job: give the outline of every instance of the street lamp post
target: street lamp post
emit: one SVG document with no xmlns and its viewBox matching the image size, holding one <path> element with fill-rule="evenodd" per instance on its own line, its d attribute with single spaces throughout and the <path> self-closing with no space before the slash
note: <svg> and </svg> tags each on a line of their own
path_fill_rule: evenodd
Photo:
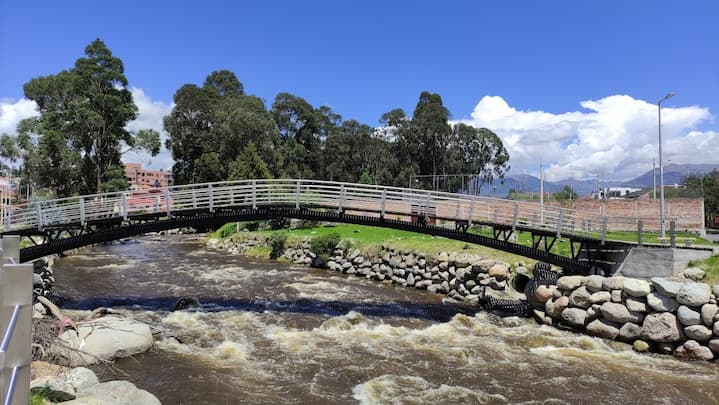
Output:
<svg viewBox="0 0 719 405">
<path fill-rule="evenodd" d="M 658 123 L 659 157 L 660 181 L 660 221 L 661 237 L 664 238 L 665 236 L 665 220 L 664 197 L 664 183 L 663 172 L 662 149 L 661 126 L 661 103 L 667 100 L 676 94 L 670 91 L 664 98 L 658 100 L 657 104 L 658 106 Z"/>
</svg>

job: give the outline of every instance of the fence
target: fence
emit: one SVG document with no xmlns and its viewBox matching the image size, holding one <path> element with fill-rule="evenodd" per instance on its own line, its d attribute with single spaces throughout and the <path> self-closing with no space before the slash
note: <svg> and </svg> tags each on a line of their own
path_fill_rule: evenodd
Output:
<svg viewBox="0 0 719 405">
<path fill-rule="evenodd" d="M 25 405 L 29 403 L 30 370 L 31 357 L 32 323 L 32 295 L 33 267 L 32 263 L 19 264 L 19 246 L 20 238 L 16 236 L 4 236 L 0 241 L 0 324 L 2 328 L 2 341 L 0 345 L 0 365 L 2 369 L 0 377 L 0 386 L 2 394 L 2 403 L 6 405 L 21 404 Z"/>
</svg>

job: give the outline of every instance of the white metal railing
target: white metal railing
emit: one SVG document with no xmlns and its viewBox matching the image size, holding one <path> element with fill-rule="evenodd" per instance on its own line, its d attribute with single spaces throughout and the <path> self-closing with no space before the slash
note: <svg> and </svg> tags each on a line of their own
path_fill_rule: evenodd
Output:
<svg viewBox="0 0 719 405">
<path fill-rule="evenodd" d="M 425 214 L 432 217 L 458 221 L 488 222 L 546 230 L 562 234 L 590 234 L 602 238 L 610 223 L 606 215 L 527 202 L 433 191 L 383 186 L 313 180 L 281 179 L 263 179 L 183 185 L 139 191 L 129 191 L 72 197 L 11 206 L 5 211 L 4 224 L 7 231 L 73 223 L 85 223 L 95 220 L 113 218 L 126 218 L 140 214 L 162 214 L 169 215 L 186 210 L 214 210 L 232 207 L 256 208 L 282 204 L 299 208 L 314 206 L 372 215 L 406 219 L 414 215 Z"/>
<path fill-rule="evenodd" d="M 17 404 L 28 404 L 29 400 L 32 326 L 32 291 L 33 269 L 32 263 L 19 264 L 19 236 L 4 236 L 0 241 L 1 258 L 0 263 L 0 325 L 2 329 L 0 348 L 0 392 L 2 392 L 2 403 L 6 405 Z"/>
</svg>

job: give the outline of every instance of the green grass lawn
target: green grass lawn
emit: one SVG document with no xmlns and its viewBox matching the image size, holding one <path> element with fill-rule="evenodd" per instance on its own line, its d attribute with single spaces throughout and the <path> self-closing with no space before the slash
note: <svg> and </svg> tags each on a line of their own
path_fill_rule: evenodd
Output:
<svg viewBox="0 0 719 405">
<path fill-rule="evenodd" d="M 690 262 L 690 266 L 698 267 L 702 269 L 706 272 L 703 280 L 701 281 L 710 284 L 719 284 L 719 255 L 716 255 L 709 258 L 699 261 L 694 261 Z"/>
</svg>

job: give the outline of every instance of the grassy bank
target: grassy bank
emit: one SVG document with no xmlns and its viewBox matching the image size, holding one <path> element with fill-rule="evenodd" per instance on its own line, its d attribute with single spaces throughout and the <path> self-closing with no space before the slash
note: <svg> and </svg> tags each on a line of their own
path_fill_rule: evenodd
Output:
<svg viewBox="0 0 719 405">
<path fill-rule="evenodd" d="M 719 255 L 716 255 L 709 258 L 699 261 L 693 261 L 689 265 L 700 268 L 706 272 L 705 276 L 702 281 L 709 284 L 719 284 Z"/>
<path fill-rule="evenodd" d="M 334 225 L 320 225 L 309 228 L 274 230 L 260 230 L 252 233 L 268 236 L 278 233 L 285 233 L 287 237 L 287 246 L 298 245 L 304 240 L 337 233 L 342 241 L 347 241 L 354 247 L 366 252 L 378 251 L 383 243 L 396 249 L 420 252 L 430 255 L 435 255 L 442 251 L 455 252 L 463 252 L 504 261 L 508 263 L 523 262 L 533 266 L 535 260 L 482 246 L 440 237 L 405 231 L 359 225 L 342 224 Z M 224 237 L 243 238 L 243 232 L 235 233 L 236 225 L 232 223 L 226 225 L 213 233 L 212 237 L 220 238 Z M 265 252 L 261 252 L 257 249 L 259 253 L 269 253 L 269 249 Z"/>
</svg>

